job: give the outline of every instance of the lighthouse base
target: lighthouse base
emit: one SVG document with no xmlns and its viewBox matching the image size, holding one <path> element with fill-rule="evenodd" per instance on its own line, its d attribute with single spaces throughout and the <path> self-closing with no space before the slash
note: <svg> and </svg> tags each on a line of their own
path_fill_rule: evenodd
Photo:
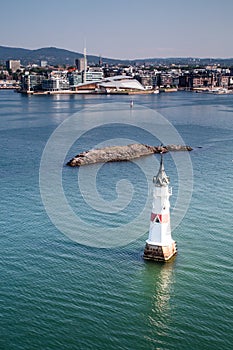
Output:
<svg viewBox="0 0 233 350">
<path fill-rule="evenodd" d="M 144 251 L 143 258 L 146 260 L 158 261 L 165 262 L 169 261 L 169 260 L 177 254 L 177 246 L 175 241 L 174 241 L 169 245 L 164 246 L 160 245 L 154 245 L 147 243 L 146 244 Z"/>
</svg>

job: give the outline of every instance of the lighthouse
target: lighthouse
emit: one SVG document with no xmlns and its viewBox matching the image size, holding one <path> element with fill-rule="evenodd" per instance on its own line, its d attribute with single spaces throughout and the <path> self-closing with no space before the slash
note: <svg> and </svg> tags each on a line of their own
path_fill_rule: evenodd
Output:
<svg viewBox="0 0 233 350">
<path fill-rule="evenodd" d="M 172 194 L 172 189 L 169 185 L 170 181 L 169 177 L 167 176 L 164 168 L 163 156 L 161 153 L 160 167 L 157 175 L 153 179 L 153 200 L 151 216 L 150 221 L 149 236 L 146 242 L 143 258 L 147 260 L 162 261 L 166 261 L 170 260 L 173 256 L 177 254 L 177 250 L 176 243 L 172 238 L 171 234 L 170 215 L 170 203 L 169 199 Z"/>
</svg>

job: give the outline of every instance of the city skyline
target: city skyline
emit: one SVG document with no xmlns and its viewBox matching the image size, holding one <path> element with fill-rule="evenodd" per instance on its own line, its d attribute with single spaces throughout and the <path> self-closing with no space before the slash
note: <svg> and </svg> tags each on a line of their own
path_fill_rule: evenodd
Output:
<svg viewBox="0 0 233 350">
<path fill-rule="evenodd" d="M 229 41 L 229 35 L 232 31 L 233 27 L 231 20 L 231 15 L 233 11 L 233 4 L 231 0 L 224 0 L 220 2 L 215 0 L 197 0 L 193 3 L 182 0 L 161 2 L 153 0 L 146 0 L 136 3 L 120 0 L 109 5 L 109 1 L 104 0 L 84 2 L 72 0 L 65 2 L 59 2 L 52 0 L 41 2 L 22 0 L 19 8 L 19 2 L 12 0 L 11 2 L 2 4 L 1 9 L 2 14 L 7 14 L 1 17 L 0 29 L 3 34 L 0 46 L 21 47 L 29 49 L 34 49 L 53 46 L 77 52 L 83 52 L 84 46 L 87 47 L 88 54 L 119 59 L 140 59 L 153 57 L 219 57 L 224 58 L 233 57 L 233 49 Z"/>
</svg>

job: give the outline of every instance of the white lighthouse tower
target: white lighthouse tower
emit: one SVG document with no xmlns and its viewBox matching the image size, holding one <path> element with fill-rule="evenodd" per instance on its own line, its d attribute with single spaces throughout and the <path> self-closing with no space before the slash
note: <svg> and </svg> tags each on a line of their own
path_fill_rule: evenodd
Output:
<svg viewBox="0 0 233 350">
<path fill-rule="evenodd" d="M 169 198 L 172 194 L 172 189 L 169 185 L 170 181 L 169 177 L 165 174 L 163 159 L 163 155 L 161 154 L 160 168 L 157 175 L 153 179 L 154 186 L 153 191 L 153 203 L 150 222 L 149 236 L 146 242 L 143 258 L 148 260 L 163 261 L 167 261 L 177 254 L 177 250 L 176 243 L 172 238 L 171 234 L 170 217 L 170 203 Z"/>
</svg>

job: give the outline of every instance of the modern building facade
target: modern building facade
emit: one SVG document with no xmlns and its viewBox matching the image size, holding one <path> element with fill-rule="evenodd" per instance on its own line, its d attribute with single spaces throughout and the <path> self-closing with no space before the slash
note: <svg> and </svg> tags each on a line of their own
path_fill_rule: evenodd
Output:
<svg viewBox="0 0 233 350">
<path fill-rule="evenodd" d="M 99 87 L 100 91 L 107 93 L 111 93 L 120 92 L 124 93 L 125 92 L 130 92 L 145 91 L 145 89 L 139 81 L 131 77 L 121 75 L 121 76 L 108 77 L 101 82 L 99 83 Z"/>
<path fill-rule="evenodd" d="M 21 90 L 26 92 L 35 91 L 41 91 L 42 89 L 42 81 L 46 78 L 42 75 L 34 74 L 26 74 L 22 77 L 21 82 Z"/>
<path fill-rule="evenodd" d="M 51 77 L 53 78 L 45 79 L 42 82 L 42 90 L 47 91 L 54 91 L 69 90 L 70 87 L 69 82 L 67 79 L 56 77 Z"/>
<path fill-rule="evenodd" d="M 83 72 L 85 69 L 87 65 L 87 61 L 86 58 L 82 57 L 84 58 L 80 58 L 75 60 L 75 64 L 77 68 L 77 69 L 79 72 Z"/>
<path fill-rule="evenodd" d="M 68 72 L 68 77 L 69 83 L 71 88 L 75 87 L 82 83 L 83 80 L 82 73 L 76 72 L 70 72 L 69 74 Z"/>
<path fill-rule="evenodd" d="M 20 60 L 7 60 L 6 63 L 6 67 L 7 69 L 12 71 L 13 73 L 17 71 L 19 68 L 20 70 Z"/>
<path fill-rule="evenodd" d="M 100 69 L 89 69 L 86 73 L 86 83 L 96 81 L 102 81 L 103 77 L 103 71 Z M 84 78 L 83 81 L 84 83 Z"/>
</svg>

